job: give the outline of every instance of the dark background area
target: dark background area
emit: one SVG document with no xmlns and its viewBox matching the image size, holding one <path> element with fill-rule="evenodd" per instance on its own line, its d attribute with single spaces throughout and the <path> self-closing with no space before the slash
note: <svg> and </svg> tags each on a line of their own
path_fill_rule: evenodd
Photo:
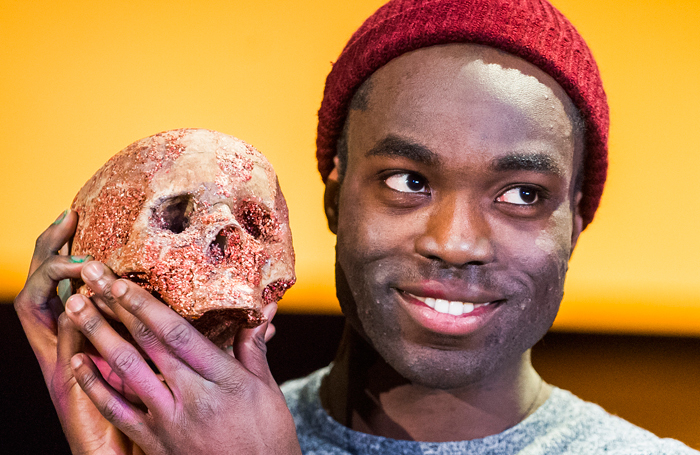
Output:
<svg viewBox="0 0 700 455">
<path fill-rule="evenodd" d="M 700 339 L 694 338 L 608 335 L 551 332 L 533 349 L 533 363 L 545 380 L 560 387 L 570 390 L 582 398 L 599 404 L 608 410 L 663 437 L 672 437 L 700 450 Z M 0 303 L 0 454 L 70 454 L 36 361 L 12 306 Z M 333 357 L 342 331 L 343 317 L 305 314 L 278 314 L 275 318 L 277 333 L 268 344 L 268 358 L 274 377 L 280 382 L 304 375 L 327 364 Z"/>
</svg>

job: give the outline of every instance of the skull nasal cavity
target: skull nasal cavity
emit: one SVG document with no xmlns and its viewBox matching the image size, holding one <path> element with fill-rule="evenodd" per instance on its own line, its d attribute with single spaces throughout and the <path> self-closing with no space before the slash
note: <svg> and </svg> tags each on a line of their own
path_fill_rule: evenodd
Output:
<svg viewBox="0 0 700 455">
<path fill-rule="evenodd" d="M 220 230 L 209 246 L 209 257 L 211 262 L 216 265 L 225 261 L 229 263 L 235 263 L 241 266 L 241 259 L 242 249 L 240 232 L 237 227 L 227 226 Z"/>
<path fill-rule="evenodd" d="M 247 232 L 256 239 L 265 239 L 271 235 L 274 229 L 275 224 L 272 215 L 263 207 L 251 201 L 243 201 L 238 208 L 236 214 L 236 219 Z"/>
<path fill-rule="evenodd" d="M 190 218 L 194 208 L 193 196 L 190 194 L 183 194 L 177 196 L 171 197 L 164 200 L 156 207 L 153 210 L 151 221 L 152 225 L 158 228 L 168 230 L 174 233 L 178 234 L 184 231 L 190 225 Z"/>
<path fill-rule="evenodd" d="M 217 235 L 215 239 L 210 246 L 215 256 L 221 255 L 222 259 L 225 255 L 227 248 L 227 244 L 228 242 L 226 234 L 222 229 Z"/>
</svg>

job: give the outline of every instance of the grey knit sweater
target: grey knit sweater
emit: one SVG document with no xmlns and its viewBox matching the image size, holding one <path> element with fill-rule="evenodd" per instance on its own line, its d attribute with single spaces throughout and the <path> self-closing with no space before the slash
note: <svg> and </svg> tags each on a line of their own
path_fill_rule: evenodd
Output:
<svg viewBox="0 0 700 455">
<path fill-rule="evenodd" d="M 356 432 L 334 421 L 321 406 L 318 392 L 321 380 L 329 371 L 328 366 L 304 378 L 290 381 L 281 386 L 296 424 L 297 432 L 303 453 L 307 455 L 339 455 L 343 454 L 362 455 L 378 454 L 405 455 L 441 455 L 472 454 L 476 455 L 515 454 L 526 455 L 561 454 L 581 455 L 592 454 L 661 454 L 700 455 L 677 440 L 661 439 L 651 433 L 608 413 L 598 406 L 584 401 L 561 389 L 555 388 L 547 401 L 531 415 L 519 424 L 501 433 L 477 440 L 437 443 L 397 440 Z"/>
</svg>

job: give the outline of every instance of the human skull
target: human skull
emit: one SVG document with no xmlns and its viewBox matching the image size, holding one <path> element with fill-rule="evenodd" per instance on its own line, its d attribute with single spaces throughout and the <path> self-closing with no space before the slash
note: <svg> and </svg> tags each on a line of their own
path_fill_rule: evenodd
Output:
<svg viewBox="0 0 700 455">
<path fill-rule="evenodd" d="M 181 129 L 161 133 L 135 142 L 110 159 L 85 185 L 76 196 L 72 207 L 80 216 L 71 251 L 73 255 L 89 254 L 111 268 L 117 276 L 131 279 L 158 297 L 191 322 L 195 327 L 220 346 L 229 345 L 238 326 L 253 327 L 264 322 L 263 305 L 276 302 L 295 281 L 293 248 L 286 204 L 273 168 L 263 155 L 250 145 L 228 135 L 203 129 Z M 73 284 L 89 296 L 91 291 L 80 283 Z"/>
</svg>

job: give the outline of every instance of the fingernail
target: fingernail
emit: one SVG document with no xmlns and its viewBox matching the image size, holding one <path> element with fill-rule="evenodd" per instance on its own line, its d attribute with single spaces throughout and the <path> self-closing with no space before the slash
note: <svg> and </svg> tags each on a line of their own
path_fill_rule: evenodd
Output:
<svg viewBox="0 0 700 455">
<path fill-rule="evenodd" d="M 57 225 L 61 223 L 65 218 L 69 211 L 69 209 L 67 209 L 51 224 L 56 225 Z"/>
<path fill-rule="evenodd" d="M 69 259 L 71 263 L 83 263 L 89 260 L 93 259 L 92 256 L 88 255 L 84 256 L 77 256 L 71 255 Z"/>
<path fill-rule="evenodd" d="M 103 275 L 103 271 L 102 264 L 98 263 L 93 263 L 86 265 L 83 269 L 82 273 L 90 280 L 94 281 L 98 279 Z"/>
<path fill-rule="evenodd" d="M 77 313 L 81 311 L 85 307 L 85 303 L 82 297 L 77 295 L 73 295 L 66 302 L 66 309 L 72 313 Z"/>
<path fill-rule="evenodd" d="M 83 359 L 81 354 L 77 354 L 72 357 L 70 362 L 71 366 L 73 369 L 77 369 L 81 366 L 83 365 Z"/>
<path fill-rule="evenodd" d="M 128 287 L 126 283 L 122 281 L 118 280 L 112 285 L 112 294 L 113 296 L 118 298 L 124 295 L 127 291 Z"/>
</svg>

